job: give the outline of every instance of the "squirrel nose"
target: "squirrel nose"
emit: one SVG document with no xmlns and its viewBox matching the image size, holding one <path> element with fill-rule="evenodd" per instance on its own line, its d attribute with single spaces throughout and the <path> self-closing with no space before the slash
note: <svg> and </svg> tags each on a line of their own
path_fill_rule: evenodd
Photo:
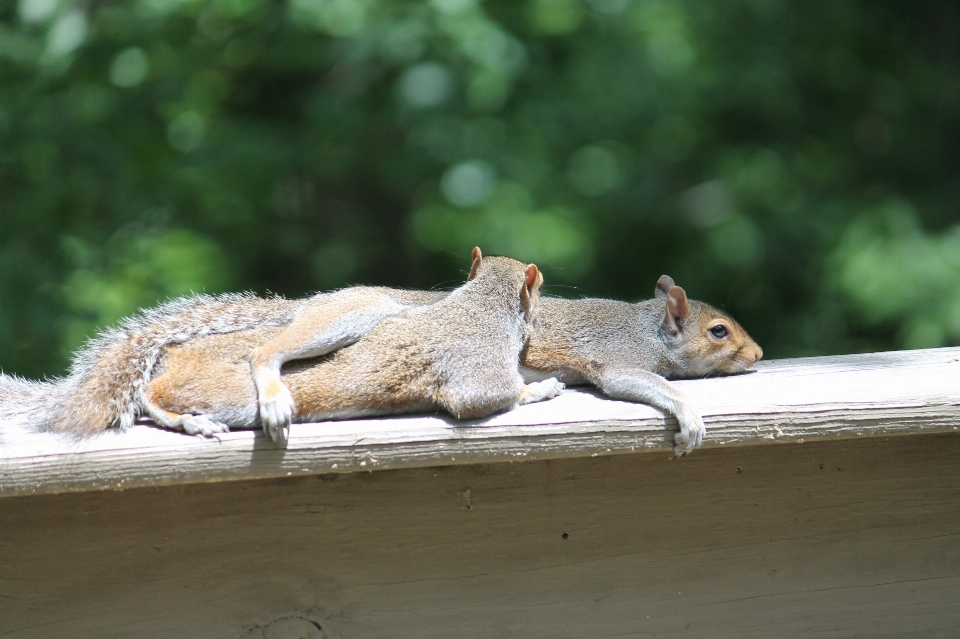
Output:
<svg viewBox="0 0 960 639">
<path fill-rule="evenodd" d="M 740 350 L 745 361 L 749 361 L 748 367 L 751 366 L 762 358 L 763 351 L 757 344 L 752 344 Z"/>
</svg>

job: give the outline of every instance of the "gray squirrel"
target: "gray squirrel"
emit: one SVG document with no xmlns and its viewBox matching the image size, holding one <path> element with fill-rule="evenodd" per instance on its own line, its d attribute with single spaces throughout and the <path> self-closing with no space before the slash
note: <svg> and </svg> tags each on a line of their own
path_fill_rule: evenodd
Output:
<svg viewBox="0 0 960 639">
<path fill-rule="evenodd" d="M 119 327 L 102 333 L 79 352 L 67 377 L 40 383 L 0 374 L 0 422 L 15 422 L 37 430 L 80 436 L 129 427 L 145 412 L 144 391 L 167 348 L 204 337 L 260 329 L 276 329 L 249 356 L 261 424 L 271 438 L 283 442 L 297 406 L 279 371 L 287 361 L 325 355 L 359 340 L 385 318 L 444 299 L 450 293 L 370 287 L 353 287 L 297 300 L 246 295 L 198 296 L 176 300 L 124 320 Z M 678 454 L 685 454 L 703 442 L 703 420 L 687 398 L 665 379 L 743 372 L 761 358 L 762 350 L 732 317 L 702 302 L 692 300 L 666 275 L 656 285 L 654 299 L 633 303 L 599 299 L 572 300 L 541 298 L 538 317 L 526 348 L 520 354 L 521 372 L 532 381 L 555 377 L 562 382 L 592 384 L 610 397 L 649 404 L 677 417 L 681 429 L 676 438 Z M 213 425 L 186 419 L 175 425 L 192 434 L 208 434 Z"/>
<path fill-rule="evenodd" d="M 432 304 L 411 306 L 381 319 L 352 345 L 338 348 L 321 361 L 284 375 L 284 389 L 296 399 L 292 417 L 300 422 L 429 411 L 444 409 L 458 419 L 471 419 L 556 396 L 565 386 L 554 378 L 525 384 L 519 370 L 519 355 L 529 339 L 537 313 L 543 278 L 536 266 L 497 256 L 483 258 L 479 249 L 474 249 L 470 281 Z M 155 375 L 147 384 L 142 394 L 145 412 L 162 426 L 199 431 L 206 435 L 228 431 L 230 427 L 257 428 L 261 422 L 257 389 L 250 371 L 253 352 L 289 329 L 267 327 L 199 338 L 166 348 Z M 287 429 L 273 434 L 285 441 Z M 367 303 L 375 302 L 376 296 L 369 295 Z"/>
</svg>

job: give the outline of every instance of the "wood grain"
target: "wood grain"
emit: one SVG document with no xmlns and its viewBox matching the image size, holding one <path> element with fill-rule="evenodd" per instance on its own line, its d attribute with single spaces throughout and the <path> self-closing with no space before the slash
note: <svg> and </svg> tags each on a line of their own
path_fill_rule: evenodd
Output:
<svg viewBox="0 0 960 639">
<path fill-rule="evenodd" d="M 50 493 L 276 477 L 517 460 L 546 459 L 651 451 L 661 456 L 670 446 L 677 423 L 648 406 L 605 399 L 590 391 L 570 389 L 554 400 L 527 406 L 477 422 L 458 422 L 438 415 L 294 425 L 287 450 L 279 449 L 255 431 L 228 433 L 215 440 L 203 440 L 146 426 L 79 442 L 24 439 L 0 445 L 0 496 Z M 760 362 L 754 371 L 740 376 L 675 382 L 688 394 L 704 415 L 708 430 L 704 448 L 727 446 L 957 430 L 960 425 L 960 348 L 941 349 Z"/>
<path fill-rule="evenodd" d="M 504 639 L 700 638 L 704 639 L 958 637 L 960 626 L 960 434 L 948 433 L 828 440 L 801 445 L 713 447 L 676 462 L 664 452 L 382 471 L 6 498 L 0 502 L 0 637 L 7 639 L 161 638 L 330 639 Z"/>
</svg>

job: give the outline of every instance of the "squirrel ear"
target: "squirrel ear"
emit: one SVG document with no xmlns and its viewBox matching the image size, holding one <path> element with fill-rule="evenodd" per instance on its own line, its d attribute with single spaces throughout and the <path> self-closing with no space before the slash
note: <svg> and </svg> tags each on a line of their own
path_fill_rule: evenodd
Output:
<svg viewBox="0 0 960 639">
<path fill-rule="evenodd" d="M 666 309 L 663 324 L 663 328 L 671 335 L 678 335 L 684 322 L 690 314 L 690 309 L 685 291 L 680 286 L 672 286 L 666 294 Z"/>
<path fill-rule="evenodd" d="M 467 280 L 469 281 L 475 278 L 482 262 L 482 255 L 481 251 L 479 247 L 474 247 L 472 254 L 472 263 L 470 271 Z"/>
<path fill-rule="evenodd" d="M 662 275 L 658 281 L 655 290 L 655 299 L 663 299 L 667 297 L 669 292 L 675 285 L 674 279 L 667 275 Z"/>
<path fill-rule="evenodd" d="M 526 287 L 532 289 L 539 286 L 542 282 L 543 278 L 538 268 L 535 264 L 529 264 L 526 269 L 526 276 L 525 283 Z"/>
<path fill-rule="evenodd" d="M 535 264 L 529 264 L 526 268 L 524 282 L 521 291 L 521 299 L 528 300 L 531 296 L 534 290 L 538 290 L 541 285 L 543 280 L 542 275 Z"/>
<path fill-rule="evenodd" d="M 536 314 L 538 305 L 537 302 L 537 295 L 540 291 L 540 287 L 543 286 L 543 276 L 538 268 L 536 264 L 529 264 L 523 279 L 523 286 L 520 287 L 520 307 L 528 314 L 527 319 L 530 320 L 530 313 Z"/>
</svg>

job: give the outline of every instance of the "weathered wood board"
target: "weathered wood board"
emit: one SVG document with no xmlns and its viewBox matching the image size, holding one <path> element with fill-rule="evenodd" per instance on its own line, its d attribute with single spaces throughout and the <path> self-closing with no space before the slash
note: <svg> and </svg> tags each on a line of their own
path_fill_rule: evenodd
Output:
<svg viewBox="0 0 960 639">
<path fill-rule="evenodd" d="M 80 443 L 6 436 L 0 447 L 0 638 L 211 637 L 257 639 L 356 638 L 572 638 L 959 637 L 960 618 L 960 348 L 768 362 L 746 376 L 678 382 L 702 411 L 709 430 L 705 447 L 683 460 L 670 460 L 674 422 L 649 407 L 607 400 L 580 390 L 470 425 L 427 416 L 294 426 L 289 449 L 279 450 L 257 433 L 240 431 L 211 442 L 145 427 Z"/>
<path fill-rule="evenodd" d="M 130 637 L 444 639 L 451 638 L 639 638 L 960 637 L 960 434 L 926 434 L 766 446 L 709 449 L 675 462 L 665 452 L 528 462 L 442 467 L 7 498 L 0 500 L 0 633 L 4 639 Z"/>
<path fill-rule="evenodd" d="M 208 441 L 143 425 L 121 435 L 109 434 L 82 442 L 8 441 L 0 444 L 0 495 L 110 489 L 192 482 L 234 480 L 451 464 L 568 457 L 669 449 L 677 426 L 674 420 L 647 406 L 605 399 L 588 391 L 570 389 L 554 400 L 530 405 L 477 422 L 458 422 L 442 416 L 418 416 L 293 425 L 289 446 L 282 451 L 257 432 L 233 432 Z M 677 382 L 703 414 L 707 426 L 706 447 L 887 434 L 950 431 L 960 428 L 960 347 L 928 350 L 760 362 L 752 373 L 737 376 Z"/>
</svg>

